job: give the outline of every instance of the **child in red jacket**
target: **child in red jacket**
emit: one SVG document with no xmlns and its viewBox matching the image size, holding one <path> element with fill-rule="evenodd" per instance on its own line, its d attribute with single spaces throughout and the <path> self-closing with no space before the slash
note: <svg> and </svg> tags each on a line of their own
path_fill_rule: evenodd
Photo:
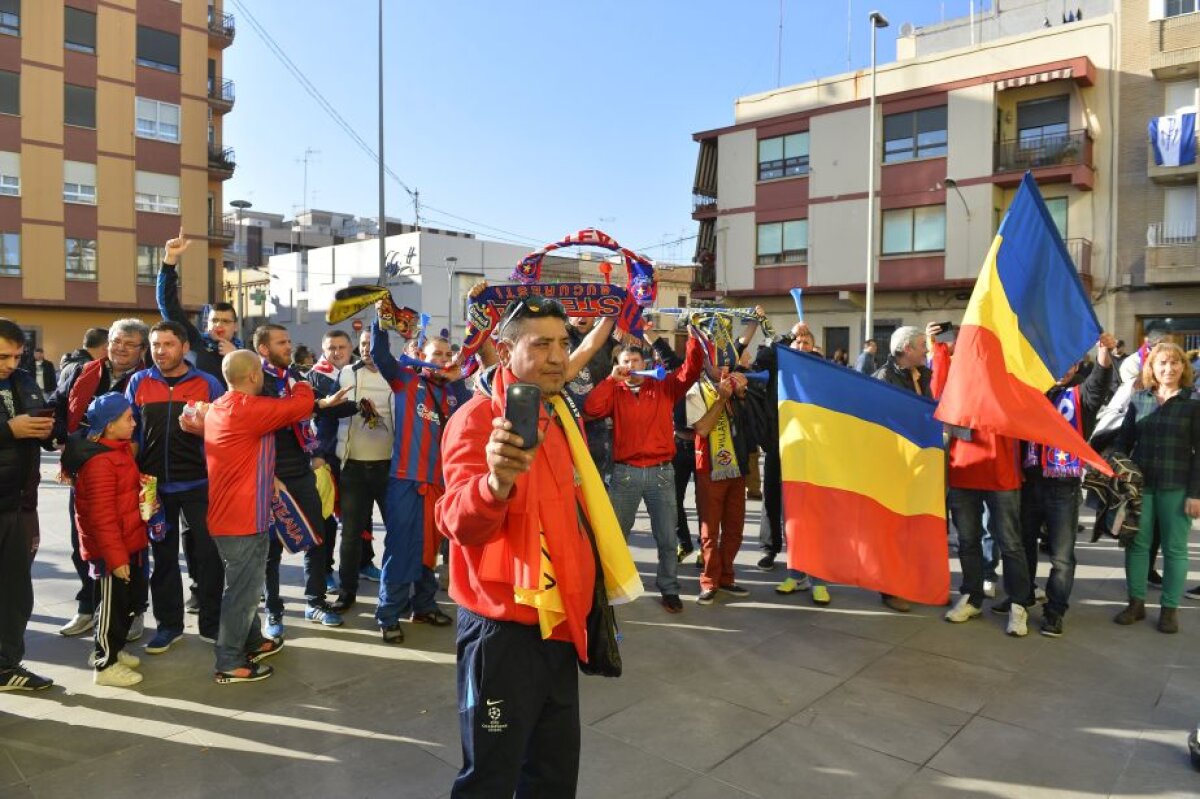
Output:
<svg viewBox="0 0 1200 799">
<path fill-rule="evenodd" d="M 63 470 L 74 477 L 76 522 L 79 533 L 81 554 L 95 578 L 96 603 L 95 648 L 90 660 L 95 669 L 94 684 L 127 687 L 137 684 L 144 678 L 134 670 L 139 664 L 139 658 L 123 651 L 134 609 L 144 603 L 147 591 L 145 570 L 148 541 L 146 525 L 139 508 L 141 477 L 129 444 L 136 425 L 129 402 L 121 394 L 113 392 L 95 398 L 86 412 L 90 436 L 70 438 L 63 455 Z"/>
</svg>

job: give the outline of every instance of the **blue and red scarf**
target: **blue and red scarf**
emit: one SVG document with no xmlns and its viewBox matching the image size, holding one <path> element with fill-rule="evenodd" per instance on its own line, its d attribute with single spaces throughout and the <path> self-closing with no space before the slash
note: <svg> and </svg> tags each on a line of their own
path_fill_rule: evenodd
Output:
<svg viewBox="0 0 1200 799">
<path fill-rule="evenodd" d="M 1079 457 L 1067 451 L 1030 442 L 1026 444 L 1024 463 L 1025 468 L 1040 467 L 1045 478 L 1078 478 L 1084 474 L 1083 463 Z M 1057 409 L 1063 416 L 1079 433 L 1083 438 L 1083 426 L 1081 392 L 1080 386 L 1073 386 L 1060 393 L 1054 403 Z"/>
<path fill-rule="evenodd" d="M 262 358 L 262 367 L 265 375 L 275 379 L 275 396 L 282 397 L 290 397 L 297 380 L 288 369 L 276 367 L 266 360 Z M 311 456 L 316 450 L 319 443 L 310 425 L 305 421 L 294 423 L 291 427 L 302 450 Z"/>
</svg>

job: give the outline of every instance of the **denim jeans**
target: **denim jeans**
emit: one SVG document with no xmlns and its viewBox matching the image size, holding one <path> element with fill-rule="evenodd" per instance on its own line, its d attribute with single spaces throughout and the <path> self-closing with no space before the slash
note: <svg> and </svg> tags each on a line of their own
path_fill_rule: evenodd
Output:
<svg viewBox="0 0 1200 799">
<path fill-rule="evenodd" d="M 69 489 L 68 500 L 68 517 L 70 533 L 70 541 L 72 549 L 71 557 L 72 563 L 80 580 L 81 587 L 75 596 L 77 603 L 77 614 L 95 614 L 95 608 L 94 594 L 95 590 L 95 582 L 91 576 L 88 564 L 82 557 L 80 551 L 79 536 L 75 518 L 75 492 L 73 487 Z"/>
<path fill-rule="evenodd" d="M 601 479 L 608 485 L 611 478 L 613 465 L 612 456 L 612 429 L 607 419 L 599 419 L 584 423 L 588 448 Z"/>
<path fill-rule="evenodd" d="M 1021 493 L 1021 529 L 1030 581 L 1035 581 L 1039 554 L 1038 538 L 1044 523 L 1050 547 L 1051 572 L 1046 587 L 1048 609 L 1061 617 L 1068 609 L 1076 565 L 1075 542 L 1078 524 L 1080 497 L 1080 483 L 1074 479 L 1048 479 L 1037 475 L 1027 480 Z"/>
<path fill-rule="evenodd" d="M 212 539 L 224 565 L 224 590 L 221 600 L 220 623 L 215 650 L 215 667 L 217 671 L 228 672 L 247 665 L 247 654 L 259 648 L 263 642 L 257 610 L 259 591 L 268 553 L 268 533 L 263 531 L 247 536 L 217 536 Z"/>
<path fill-rule="evenodd" d="M 627 540 L 631 532 L 638 507 L 644 499 L 650 519 L 652 533 L 656 543 L 658 556 L 656 587 L 664 595 L 679 595 L 680 585 L 677 577 L 675 484 L 674 467 L 670 461 L 656 466 L 637 467 L 622 463 L 614 464 L 609 493 L 611 501 L 623 534 Z"/>
<path fill-rule="evenodd" d="M 951 515 L 959 535 L 959 556 L 963 577 L 962 593 L 968 595 L 973 606 L 982 608 L 984 597 L 983 589 L 984 569 L 981 541 L 983 532 L 983 517 L 985 507 L 990 515 L 991 532 L 1000 548 L 1003 564 L 1005 592 L 1013 601 L 1026 607 L 1033 604 L 1032 588 L 1019 527 L 1020 490 L 994 491 L 952 488 L 949 492 L 948 503 Z"/>
<path fill-rule="evenodd" d="M 199 603 L 198 625 L 201 634 L 210 637 L 215 636 L 219 624 L 222 578 L 220 558 L 207 529 L 208 491 L 207 486 L 176 493 L 159 492 L 166 517 L 166 534 L 162 541 L 150 541 L 154 565 L 148 585 L 158 629 L 184 630 L 183 584 L 179 566 L 180 538 L 184 539 L 185 558 L 191 583 L 196 584 Z"/>
<path fill-rule="evenodd" d="M 1000 564 L 999 549 L 991 532 L 990 515 L 986 505 L 984 508 L 982 524 L 983 523 L 982 546 L 984 565 L 984 580 L 995 583 L 999 581 L 997 570 Z"/>
<path fill-rule="evenodd" d="M 29 545 L 21 525 L 19 512 L 13 509 L 0 508 L 0 670 L 7 670 L 19 666 L 25 654 L 24 634 L 33 609 L 34 602 Z"/>
</svg>

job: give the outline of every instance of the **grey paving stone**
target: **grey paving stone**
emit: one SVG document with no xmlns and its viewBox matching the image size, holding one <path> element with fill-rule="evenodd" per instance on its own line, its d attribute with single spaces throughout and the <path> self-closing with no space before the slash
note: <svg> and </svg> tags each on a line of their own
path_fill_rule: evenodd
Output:
<svg viewBox="0 0 1200 799">
<path fill-rule="evenodd" d="M 833 689 L 842 682 L 842 678 L 799 666 L 783 654 L 772 652 L 768 644 L 753 650 L 734 654 L 728 658 L 712 661 L 691 677 L 693 684 L 720 686 L 718 697 L 724 700 L 765 714 L 780 720 L 786 719 Z"/>
<path fill-rule="evenodd" d="M 851 682 L 834 690 L 792 718 L 793 723 L 822 735 L 836 736 L 869 749 L 903 759 L 918 765 L 924 764 L 971 719 L 971 714 L 859 683 Z"/>
<path fill-rule="evenodd" d="M 696 777 L 696 772 L 676 764 L 665 761 L 656 755 L 590 727 L 583 727 L 582 734 L 578 797 L 604 799 L 615 797 L 636 797 L 647 799 L 670 796 Z"/>
<path fill-rule="evenodd" d="M 1095 795 L 1108 793 L 1131 755 L 1136 742 L 1128 737 L 1061 731 L 1051 733 L 1031 730 L 976 716 L 927 764 L 932 768 L 956 776 L 990 780 L 1013 786 L 1013 791 L 1027 791 L 1034 795 L 1049 795 L 1053 791 Z"/>
<path fill-rule="evenodd" d="M 698 770 L 708 769 L 779 723 L 768 716 L 718 699 L 720 686 L 695 683 L 685 688 L 672 688 L 609 717 L 594 725 L 597 730 L 637 746 L 661 758 Z"/>
<path fill-rule="evenodd" d="M 856 685 L 860 683 L 972 713 L 982 707 L 991 695 L 1006 688 L 1014 676 L 1009 672 L 900 647 L 877 660 L 850 681 Z"/>
<path fill-rule="evenodd" d="M 801 796 L 826 796 L 889 797 L 918 769 L 915 765 L 856 745 L 834 736 L 821 734 L 786 722 L 713 769 L 710 776 L 723 780 L 747 792 L 766 797 Z"/>
<path fill-rule="evenodd" d="M 671 795 L 671 799 L 743 799 L 747 797 L 756 797 L 760 795 L 745 792 L 726 783 L 708 777 L 699 777 L 675 793 Z"/>
<path fill-rule="evenodd" d="M 1008 618 L 986 610 L 982 616 L 962 624 L 951 624 L 940 617 L 903 642 L 905 647 L 962 661 L 1013 672 L 1023 671 L 1026 665 L 1042 647 L 1055 643 L 1037 633 L 1037 624 L 1041 614 L 1037 611 L 1031 612 L 1029 621 L 1030 635 L 1024 638 L 1007 636 L 1003 630 Z"/>
<path fill-rule="evenodd" d="M 824 673 L 844 678 L 851 676 L 882 657 L 892 650 L 891 645 L 824 628 L 810 625 L 793 632 L 784 632 L 755 647 L 755 652 Z"/>
</svg>

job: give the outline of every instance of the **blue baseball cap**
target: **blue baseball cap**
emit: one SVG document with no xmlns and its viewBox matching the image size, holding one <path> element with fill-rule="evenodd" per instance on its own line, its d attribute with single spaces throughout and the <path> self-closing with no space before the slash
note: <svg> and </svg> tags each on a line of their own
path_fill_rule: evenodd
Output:
<svg viewBox="0 0 1200 799">
<path fill-rule="evenodd" d="M 116 392 L 110 392 L 94 398 L 86 411 L 86 419 L 91 435 L 100 435 L 108 425 L 119 418 L 132 406 L 123 394 Z"/>
</svg>

